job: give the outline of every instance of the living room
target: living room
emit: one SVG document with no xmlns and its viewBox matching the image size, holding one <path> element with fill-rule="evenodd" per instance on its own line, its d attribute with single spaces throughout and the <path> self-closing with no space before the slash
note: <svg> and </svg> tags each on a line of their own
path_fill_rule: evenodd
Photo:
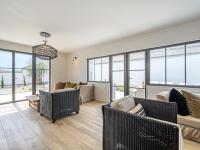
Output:
<svg viewBox="0 0 200 150">
<path fill-rule="evenodd" d="M 200 63 L 200 0 L 173 0 L 166 1 L 154 0 L 150 2 L 133 0 L 117 1 L 111 0 L 103 1 L 79 0 L 69 1 L 63 0 L 55 1 L 21 0 L 17 1 L 9 0 L 2 0 L 0 12 L 1 25 L 0 30 L 0 149 L 4 150 L 17 149 L 61 149 L 65 150 L 78 149 L 110 150 L 114 149 L 133 150 L 157 150 L 161 149 L 172 150 L 200 150 L 200 81 L 198 67 Z"/>
</svg>

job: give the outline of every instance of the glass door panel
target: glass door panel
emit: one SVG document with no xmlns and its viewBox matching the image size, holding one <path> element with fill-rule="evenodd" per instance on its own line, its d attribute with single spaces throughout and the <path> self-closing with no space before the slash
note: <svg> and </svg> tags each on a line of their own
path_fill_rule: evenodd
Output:
<svg viewBox="0 0 200 150">
<path fill-rule="evenodd" d="M 0 49 L 0 103 L 12 102 L 12 52 L 2 51 Z"/>
<path fill-rule="evenodd" d="M 16 94 L 15 95 L 15 101 L 23 100 L 26 99 L 25 96 L 32 95 L 32 55 L 28 54 L 19 53 L 15 53 L 15 90 Z"/>
<path fill-rule="evenodd" d="M 133 97 L 138 97 L 145 98 L 145 52 L 139 52 L 135 53 L 130 53 L 129 56 L 129 61 L 128 59 L 129 65 L 129 94 L 135 96 Z"/>
<path fill-rule="evenodd" d="M 124 55 L 115 55 L 117 56 L 112 56 L 112 100 L 115 100 L 120 98 L 124 96 Z"/>
<path fill-rule="evenodd" d="M 36 59 L 36 93 L 39 93 L 39 90 L 42 90 L 49 91 L 49 60 L 44 60 L 37 58 Z"/>
</svg>

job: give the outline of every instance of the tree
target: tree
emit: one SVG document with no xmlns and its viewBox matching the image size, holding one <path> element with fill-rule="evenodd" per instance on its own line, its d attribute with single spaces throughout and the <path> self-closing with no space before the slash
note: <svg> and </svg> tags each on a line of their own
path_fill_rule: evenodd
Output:
<svg viewBox="0 0 200 150">
<path fill-rule="evenodd" d="M 2 74 L 1 83 L 1 88 L 4 88 L 4 79 Z"/>
<path fill-rule="evenodd" d="M 43 61 L 44 60 L 38 59 L 37 58 L 36 65 L 36 80 L 38 84 L 42 84 L 43 79 L 43 75 L 44 77 L 48 72 L 48 64 Z M 26 68 L 28 72 L 28 76 L 31 76 L 32 78 L 32 63 L 29 63 L 29 64 Z"/>
<path fill-rule="evenodd" d="M 26 80 L 24 74 L 23 77 L 24 86 L 26 86 Z"/>
</svg>

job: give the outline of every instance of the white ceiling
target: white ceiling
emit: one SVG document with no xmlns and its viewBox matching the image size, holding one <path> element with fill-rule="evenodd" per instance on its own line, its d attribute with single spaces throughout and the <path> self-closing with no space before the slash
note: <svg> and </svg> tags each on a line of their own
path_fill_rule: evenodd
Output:
<svg viewBox="0 0 200 150">
<path fill-rule="evenodd" d="M 200 16 L 200 0 L 0 0 L 0 39 L 29 45 L 33 45 L 40 44 L 43 39 L 40 37 L 39 32 L 44 31 L 50 32 L 53 36 L 49 39 L 49 43 L 60 51 L 69 52 L 79 48 L 123 37 L 128 35 L 135 34 L 162 27 L 167 25 L 171 25 L 186 21 L 192 18 Z"/>
</svg>

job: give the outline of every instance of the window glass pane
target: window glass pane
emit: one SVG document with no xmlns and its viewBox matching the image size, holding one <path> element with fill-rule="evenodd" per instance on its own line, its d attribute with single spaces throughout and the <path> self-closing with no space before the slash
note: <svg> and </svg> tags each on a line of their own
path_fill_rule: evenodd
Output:
<svg viewBox="0 0 200 150">
<path fill-rule="evenodd" d="M 167 71 L 167 84 L 182 85 L 186 84 L 185 83 L 185 49 L 184 45 L 179 45 L 181 46 L 170 47 L 166 49 L 166 59 L 167 63 L 166 67 Z"/>
<path fill-rule="evenodd" d="M 150 53 L 150 83 L 155 84 L 165 84 L 165 49 L 163 48 L 161 49 L 151 50 Z"/>
<path fill-rule="evenodd" d="M 89 60 L 89 81 L 94 81 L 94 59 L 90 59 L 92 60 Z"/>
<path fill-rule="evenodd" d="M 109 80 L 109 57 L 103 57 L 102 60 L 102 81 L 105 82 L 103 81 L 108 82 Z"/>
<path fill-rule="evenodd" d="M 95 81 L 101 81 L 101 58 L 97 58 L 99 59 L 95 59 Z"/>
<path fill-rule="evenodd" d="M 200 84 L 200 72 L 199 68 L 200 62 L 200 43 L 196 43 L 192 44 L 188 44 L 186 47 L 186 84 L 189 85 L 194 85 L 199 86 Z"/>
<path fill-rule="evenodd" d="M 130 80 L 129 81 L 130 87 L 140 88 L 144 88 L 145 86 L 145 72 L 143 71 L 130 71 L 129 78 Z"/>
<path fill-rule="evenodd" d="M 15 88 L 16 94 L 15 100 L 21 100 L 26 99 L 25 96 L 32 95 L 32 55 L 28 54 L 15 53 Z"/>
<path fill-rule="evenodd" d="M 124 84 L 124 71 L 116 71 L 118 72 L 113 72 L 113 83 L 112 81 L 113 86 L 123 86 Z"/>
<path fill-rule="evenodd" d="M 12 100 L 12 54 L 11 52 L 1 51 L 0 49 L 0 103 L 11 102 Z"/>
<path fill-rule="evenodd" d="M 36 92 L 38 93 L 39 90 L 42 90 L 49 91 L 49 60 L 44 60 L 37 58 L 36 59 Z"/>
<path fill-rule="evenodd" d="M 145 58 L 144 60 L 145 56 L 145 53 L 143 52 L 139 52 L 135 53 L 129 54 L 129 69 L 132 70 L 144 70 L 145 68 Z"/>
<path fill-rule="evenodd" d="M 115 55 L 117 56 L 113 56 L 112 59 L 112 67 L 113 71 L 122 70 L 124 70 L 124 55 Z"/>
<path fill-rule="evenodd" d="M 112 87 L 112 100 L 116 100 L 121 98 L 124 97 L 124 86 L 119 86 L 117 87 Z"/>
</svg>

